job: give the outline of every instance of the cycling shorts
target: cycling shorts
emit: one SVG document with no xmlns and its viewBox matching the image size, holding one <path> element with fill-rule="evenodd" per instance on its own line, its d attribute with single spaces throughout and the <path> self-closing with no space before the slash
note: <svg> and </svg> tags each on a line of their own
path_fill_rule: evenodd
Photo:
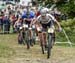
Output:
<svg viewBox="0 0 75 63">
<path fill-rule="evenodd" d="M 43 24 L 41 23 L 43 29 L 41 30 L 43 31 L 47 31 L 47 28 L 51 28 L 52 27 L 53 29 L 54 25 L 51 21 L 49 23 L 45 24 Z"/>
<path fill-rule="evenodd" d="M 48 22 L 50 23 L 44 24 L 41 23 L 43 28 L 47 29 L 45 28 L 50 27 L 53 25 L 51 22 L 52 21 Z"/>
<path fill-rule="evenodd" d="M 25 25 L 26 23 L 29 27 L 31 22 L 32 21 L 25 21 Z"/>
</svg>

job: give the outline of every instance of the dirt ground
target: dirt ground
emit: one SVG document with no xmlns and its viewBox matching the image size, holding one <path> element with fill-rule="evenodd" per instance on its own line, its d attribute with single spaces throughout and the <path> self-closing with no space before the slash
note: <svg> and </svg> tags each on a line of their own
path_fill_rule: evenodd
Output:
<svg viewBox="0 0 75 63">
<path fill-rule="evenodd" d="M 9 57 L 5 56 L 7 57 L 0 57 L 0 63 L 75 63 L 75 48 L 73 47 L 57 46 L 54 46 L 52 50 L 52 53 L 50 59 L 47 59 L 47 56 L 46 51 L 44 55 L 41 53 L 41 49 L 39 45 L 34 45 L 33 48 L 32 46 L 30 50 L 27 50 L 25 45 L 20 45 L 17 43 L 17 39 L 15 36 L 13 39 L 11 35 L 10 37 L 4 36 L 5 38 L 4 42 L 2 39 L 1 41 L 0 39 L 0 44 L 1 42 L 2 41 L 6 44 L 7 44 L 7 46 L 11 48 L 12 50 L 13 48 L 14 54 L 12 55 L 7 56 Z M 7 53 L 11 53 L 13 52 L 9 52 Z M 4 37 L 2 36 L 0 36 L 0 37 Z M 11 39 L 13 40 L 10 40 Z"/>
</svg>

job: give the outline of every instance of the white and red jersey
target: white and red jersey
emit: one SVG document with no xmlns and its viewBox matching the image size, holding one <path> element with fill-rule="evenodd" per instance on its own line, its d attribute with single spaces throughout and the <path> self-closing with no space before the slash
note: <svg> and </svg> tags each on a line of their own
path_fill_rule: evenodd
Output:
<svg viewBox="0 0 75 63">
<path fill-rule="evenodd" d="M 58 21 L 54 18 L 55 17 L 50 14 L 45 14 L 47 15 L 43 18 L 40 14 L 37 18 L 37 21 L 41 22 L 42 24 L 46 24 L 50 22 L 52 19 L 55 23 L 55 21 Z"/>
</svg>

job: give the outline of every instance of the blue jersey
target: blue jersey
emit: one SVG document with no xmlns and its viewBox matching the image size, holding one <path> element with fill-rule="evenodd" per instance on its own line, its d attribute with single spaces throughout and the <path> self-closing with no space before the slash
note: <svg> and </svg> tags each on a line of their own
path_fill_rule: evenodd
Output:
<svg viewBox="0 0 75 63">
<path fill-rule="evenodd" d="M 28 12 L 30 13 L 24 12 L 22 15 L 22 19 L 26 18 L 30 18 L 28 19 L 33 18 L 35 17 L 35 13 L 32 11 Z"/>
</svg>

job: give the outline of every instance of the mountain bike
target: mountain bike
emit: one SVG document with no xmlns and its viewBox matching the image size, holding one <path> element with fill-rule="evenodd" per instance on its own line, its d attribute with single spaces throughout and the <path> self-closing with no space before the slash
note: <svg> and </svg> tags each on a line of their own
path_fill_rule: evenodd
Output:
<svg viewBox="0 0 75 63">
<path fill-rule="evenodd" d="M 29 28 L 28 24 L 23 24 L 24 32 L 24 39 L 27 45 L 27 49 L 30 49 L 30 46 L 33 46 L 33 43 L 31 42 L 33 42 L 30 37 L 30 30 L 33 28 Z"/>
<path fill-rule="evenodd" d="M 29 28 L 27 24 L 23 24 L 24 34 L 24 39 L 26 43 L 27 47 L 27 49 L 30 49 L 30 45 L 29 38 Z"/>
<path fill-rule="evenodd" d="M 47 41 L 48 45 L 47 54 L 47 58 L 50 58 L 51 54 L 51 50 L 53 45 L 54 38 L 53 40 L 54 29 L 52 28 L 48 28 L 48 33 L 47 31 L 48 37 L 47 36 L 48 43 Z"/>
<path fill-rule="evenodd" d="M 50 58 L 51 54 L 51 51 L 53 44 L 54 39 L 53 38 L 54 29 L 52 28 L 48 28 L 47 33 L 46 31 L 47 35 L 47 45 L 46 43 L 47 47 L 46 48 L 45 45 L 44 46 L 43 42 L 42 38 L 41 40 L 42 36 L 41 34 L 40 40 L 41 44 L 42 54 L 46 53 L 45 52 L 45 49 L 47 52 L 47 58 Z M 40 28 L 36 29 L 40 32 L 38 33 L 42 33 L 42 30 Z M 47 48 L 47 51 L 46 49 Z"/>
<path fill-rule="evenodd" d="M 18 38 L 18 43 L 21 44 L 23 43 L 23 36 L 22 31 L 23 33 L 22 27 L 19 27 Z"/>
<path fill-rule="evenodd" d="M 36 36 L 35 29 L 35 25 L 32 25 L 32 41 L 35 46 L 36 43 Z"/>
</svg>

